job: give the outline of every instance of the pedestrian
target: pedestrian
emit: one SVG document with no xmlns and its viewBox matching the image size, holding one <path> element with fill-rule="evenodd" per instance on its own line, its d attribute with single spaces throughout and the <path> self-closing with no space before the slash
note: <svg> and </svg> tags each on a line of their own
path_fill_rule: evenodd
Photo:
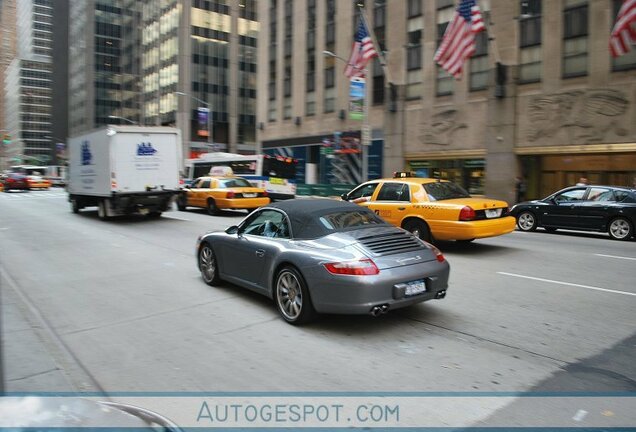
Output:
<svg viewBox="0 0 636 432">
<path fill-rule="evenodd" d="M 527 186 L 525 180 L 522 176 L 517 176 L 515 180 L 515 187 L 516 203 L 517 203 L 525 201 L 526 192 Z"/>
<path fill-rule="evenodd" d="M 582 176 L 581 178 L 580 176 L 579 182 L 575 185 L 578 186 L 587 186 L 589 183 L 588 179 L 586 177 Z"/>
</svg>

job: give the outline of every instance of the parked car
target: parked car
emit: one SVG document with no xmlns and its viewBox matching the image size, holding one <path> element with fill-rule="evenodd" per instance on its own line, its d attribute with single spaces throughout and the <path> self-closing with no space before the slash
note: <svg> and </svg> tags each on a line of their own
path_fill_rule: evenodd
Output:
<svg viewBox="0 0 636 432">
<path fill-rule="evenodd" d="M 343 200 L 357 203 L 372 210 L 388 222 L 411 232 L 425 241 L 445 240 L 472 241 L 476 239 L 502 235 L 514 231 L 515 219 L 509 216 L 508 204 L 504 201 L 487 198 L 472 197 L 461 186 L 449 181 L 427 178 L 418 178 L 405 173 L 396 173 L 396 177 L 369 181 L 342 195 Z"/>
<path fill-rule="evenodd" d="M 205 283 L 216 286 L 223 279 L 272 298 L 282 318 L 293 325 L 309 321 L 317 313 L 366 314 L 377 315 L 428 300 L 445 298 L 450 267 L 440 250 L 403 230 L 392 226 L 367 209 L 350 203 L 320 199 L 298 199 L 270 204 L 252 213 L 237 226 L 232 226 L 224 232 L 209 233 L 199 238 L 196 245 L 198 267 Z"/>
<path fill-rule="evenodd" d="M 37 175 L 29 175 L 27 176 L 27 180 L 29 187 L 29 189 L 49 189 L 51 186 L 51 181 L 42 177 L 43 176 Z"/>
<path fill-rule="evenodd" d="M 253 187 L 249 181 L 243 178 L 234 176 L 228 167 L 214 167 L 210 176 L 197 178 L 190 185 L 184 186 L 181 196 L 176 200 L 179 211 L 185 211 L 187 207 L 197 207 L 206 208 L 211 215 L 217 215 L 221 209 L 245 209 L 250 212 L 271 202 L 265 189 Z M 218 170 L 218 168 L 226 168 L 226 170 Z"/>
<path fill-rule="evenodd" d="M 516 219 L 518 228 L 522 231 L 535 231 L 539 226 L 550 232 L 563 229 L 603 232 L 607 232 L 611 238 L 619 240 L 627 240 L 634 236 L 634 227 L 636 223 L 636 190 L 622 187 L 600 186 L 575 186 L 563 189 L 543 199 L 520 203 L 511 208 L 511 213 Z"/>
<path fill-rule="evenodd" d="M 13 172 L 11 173 L 7 173 L 3 181 L 3 186 L 4 192 L 8 192 L 11 190 L 20 190 L 29 191 L 29 186 L 28 181 L 26 176 L 22 174 Z"/>
</svg>

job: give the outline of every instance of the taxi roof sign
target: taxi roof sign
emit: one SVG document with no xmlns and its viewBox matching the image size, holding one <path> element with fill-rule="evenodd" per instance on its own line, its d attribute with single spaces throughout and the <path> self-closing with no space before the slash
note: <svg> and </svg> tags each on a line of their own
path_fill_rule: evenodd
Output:
<svg viewBox="0 0 636 432">
<path fill-rule="evenodd" d="M 229 176 L 233 176 L 233 172 L 230 166 L 215 166 L 210 169 L 209 175 L 214 176 L 224 177 Z"/>
<path fill-rule="evenodd" d="M 393 178 L 407 178 L 416 177 L 416 173 L 412 172 L 394 172 L 393 174 Z"/>
</svg>

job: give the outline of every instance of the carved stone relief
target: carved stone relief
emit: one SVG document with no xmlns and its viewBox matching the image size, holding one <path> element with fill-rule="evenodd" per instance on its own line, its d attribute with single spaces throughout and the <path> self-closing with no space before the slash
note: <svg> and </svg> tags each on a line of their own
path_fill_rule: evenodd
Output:
<svg viewBox="0 0 636 432">
<path fill-rule="evenodd" d="M 531 99 L 528 105 L 528 116 L 527 137 L 529 141 L 534 142 L 543 137 L 553 138 L 563 131 L 567 134 L 567 138 L 572 141 L 581 141 L 589 143 L 600 142 L 611 138 L 612 134 L 619 137 L 626 136 L 628 132 L 626 125 L 629 102 L 624 92 L 606 89 L 584 90 L 538 96 Z"/>
<path fill-rule="evenodd" d="M 453 142 L 453 138 L 456 131 L 467 127 L 466 123 L 459 121 L 459 111 L 455 109 L 446 109 L 448 110 L 441 111 L 433 115 L 429 124 L 425 125 L 424 130 L 423 139 L 424 143 L 430 144 L 447 145 Z"/>
</svg>

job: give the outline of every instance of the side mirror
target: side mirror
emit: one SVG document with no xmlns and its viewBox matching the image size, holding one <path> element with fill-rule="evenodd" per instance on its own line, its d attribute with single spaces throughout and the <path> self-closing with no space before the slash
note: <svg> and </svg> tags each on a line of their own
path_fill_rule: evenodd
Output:
<svg viewBox="0 0 636 432">
<path fill-rule="evenodd" d="M 228 234 L 234 234 L 238 233 L 238 226 L 232 226 L 225 230 L 225 232 Z"/>
<path fill-rule="evenodd" d="M 344 193 L 340 196 L 343 201 L 348 201 L 348 193 Z"/>
</svg>

